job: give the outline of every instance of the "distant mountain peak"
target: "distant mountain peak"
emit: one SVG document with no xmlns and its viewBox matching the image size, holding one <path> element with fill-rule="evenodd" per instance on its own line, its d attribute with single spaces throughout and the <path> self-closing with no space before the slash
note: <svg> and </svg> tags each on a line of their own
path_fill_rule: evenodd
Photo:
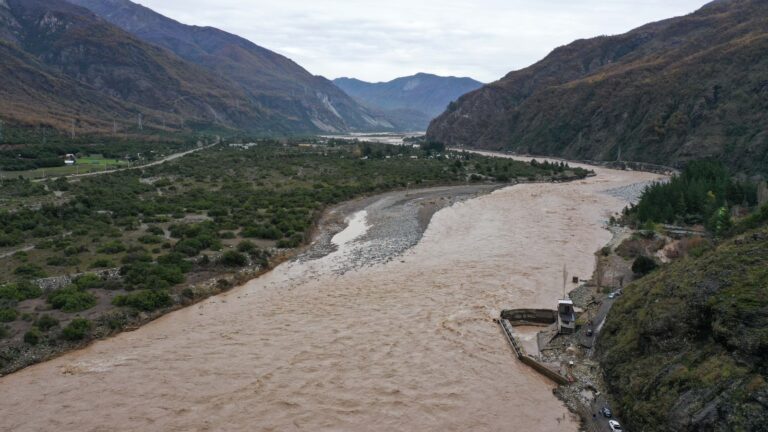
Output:
<svg viewBox="0 0 768 432">
<path fill-rule="evenodd" d="M 418 73 L 411 76 L 397 78 L 387 82 L 370 83 L 353 78 L 339 78 L 333 81 L 339 87 L 354 98 L 372 108 L 384 111 L 390 115 L 397 115 L 403 121 L 406 116 L 412 116 L 409 129 L 418 130 L 424 130 L 430 120 L 443 111 L 449 103 L 466 93 L 482 86 L 480 82 L 467 78 L 446 77 L 425 73 Z"/>
</svg>

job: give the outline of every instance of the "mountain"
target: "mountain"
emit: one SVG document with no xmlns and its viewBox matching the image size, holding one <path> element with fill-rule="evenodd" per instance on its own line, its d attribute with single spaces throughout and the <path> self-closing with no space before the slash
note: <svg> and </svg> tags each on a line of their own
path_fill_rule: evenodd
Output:
<svg viewBox="0 0 768 432">
<path fill-rule="evenodd" d="M 431 120 L 444 111 L 448 105 L 462 95 L 481 87 L 483 84 L 470 78 L 444 77 L 422 73 L 413 76 L 403 77 L 387 82 L 371 83 L 352 78 L 339 78 L 332 81 L 340 88 L 355 99 L 372 108 L 386 112 L 388 116 L 400 125 L 407 123 L 410 130 L 425 130 Z"/>
<path fill-rule="evenodd" d="M 610 311 L 598 341 L 598 354 L 614 404 L 628 430 L 652 431 L 764 431 L 768 415 L 768 263 L 768 205 L 753 221 L 762 221 L 762 227 L 723 242 L 713 250 L 696 257 L 689 257 L 668 265 L 628 286 Z"/>
<path fill-rule="evenodd" d="M 646 25 L 625 34 L 580 40 L 556 49 L 541 61 L 466 95 L 430 124 L 427 138 L 455 146 L 460 145 L 489 149 L 498 149 L 579 159 L 614 160 L 621 154 L 622 159 L 671 164 L 707 157 L 719 158 L 736 170 L 768 172 L 768 3 L 763 0 L 720 0 L 709 4 L 692 14 Z"/>
<path fill-rule="evenodd" d="M 140 113 L 146 116 L 147 122 L 158 126 L 163 122 L 180 127 L 182 121 L 202 123 L 218 123 L 223 126 L 236 127 L 264 122 L 269 114 L 249 105 L 235 87 L 200 68 L 185 62 L 166 50 L 144 43 L 102 20 L 87 10 L 59 0 L 0 0 L 0 50 L 3 60 L 0 66 L 3 78 L 0 82 L 0 117 L 11 121 L 29 125 L 46 125 L 69 130 L 73 121 L 78 130 L 88 131 L 111 128 L 114 122 L 135 124 Z M 244 108 L 237 109 L 233 106 L 240 101 Z"/>
<path fill-rule="evenodd" d="M 391 130 L 393 125 L 370 110 L 363 107 L 325 78 L 313 75 L 291 60 L 240 37 L 215 28 L 185 25 L 128 0 L 69 0 L 70 2 L 87 8 L 106 20 L 144 41 L 164 48 L 218 77 L 224 78 L 235 84 L 256 107 L 282 119 L 288 130 L 294 132 L 347 132 L 352 131 Z"/>
</svg>

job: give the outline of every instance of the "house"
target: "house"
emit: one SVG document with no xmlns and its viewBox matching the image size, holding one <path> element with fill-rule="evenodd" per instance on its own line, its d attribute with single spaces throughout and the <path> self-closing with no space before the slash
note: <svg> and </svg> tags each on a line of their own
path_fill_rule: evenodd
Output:
<svg viewBox="0 0 768 432">
<path fill-rule="evenodd" d="M 77 161 L 77 160 L 74 154 L 66 154 L 65 157 L 64 163 L 68 166 L 75 165 Z"/>
</svg>

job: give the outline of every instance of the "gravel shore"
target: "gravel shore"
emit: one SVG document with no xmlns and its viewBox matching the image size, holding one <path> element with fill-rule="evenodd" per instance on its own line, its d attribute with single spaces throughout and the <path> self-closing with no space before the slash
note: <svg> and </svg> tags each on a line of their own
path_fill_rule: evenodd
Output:
<svg viewBox="0 0 768 432">
<path fill-rule="evenodd" d="M 339 259 L 333 260 L 333 271 L 339 275 L 348 271 L 389 261 L 394 259 L 418 243 L 435 213 L 444 208 L 491 192 L 505 186 L 496 184 L 474 184 L 460 186 L 438 187 L 397 191 L 351 201 L 332 208 L 321 218 L 316 239 L 296 260 L 302 261 L 319 259 L 339 251 L 339 247 L 332 242 L 333 238 L 347 227 L 350 217 L 361 211 L 365 211 L 368 229 L 345 247 L 345 251 Z"/>
</svg>

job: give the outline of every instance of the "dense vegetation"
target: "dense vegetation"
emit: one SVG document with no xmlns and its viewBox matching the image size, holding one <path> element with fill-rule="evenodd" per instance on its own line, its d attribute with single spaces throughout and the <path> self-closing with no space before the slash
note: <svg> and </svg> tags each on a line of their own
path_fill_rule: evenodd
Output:
<svg viewBox="0 0 768 432">
<path fill-rule="evenodd" d="M 749 431 L 764 430 L 768 420 L 768 297 L 768 225 L 745 233 L 698 257 L 689 257 L 664 267 L 627 287 L 610 312 L 598 345 L 608 385 L 623 418 L 631 430 L 658 431 Z M 768 205 L 761 214 L 768 214 Z"/>
<path fill-rule="evenodd" d="M 754 207 L 757 203 L 757 184 L 734 179 L 722 163 L 713 161 L 694 161 L 687 165 L 681 174 L 673 177 L 667 182 L 653 184 L 646 189 L 637 205 L 629 208 L 625 212 L 631 222 L 642 224 L 649 222 L 686 225 L 704 224 L 713 232 L 720 234 L 729 229 L 730 208 L 735 205 L 747 208 Z"/>
</svg>

